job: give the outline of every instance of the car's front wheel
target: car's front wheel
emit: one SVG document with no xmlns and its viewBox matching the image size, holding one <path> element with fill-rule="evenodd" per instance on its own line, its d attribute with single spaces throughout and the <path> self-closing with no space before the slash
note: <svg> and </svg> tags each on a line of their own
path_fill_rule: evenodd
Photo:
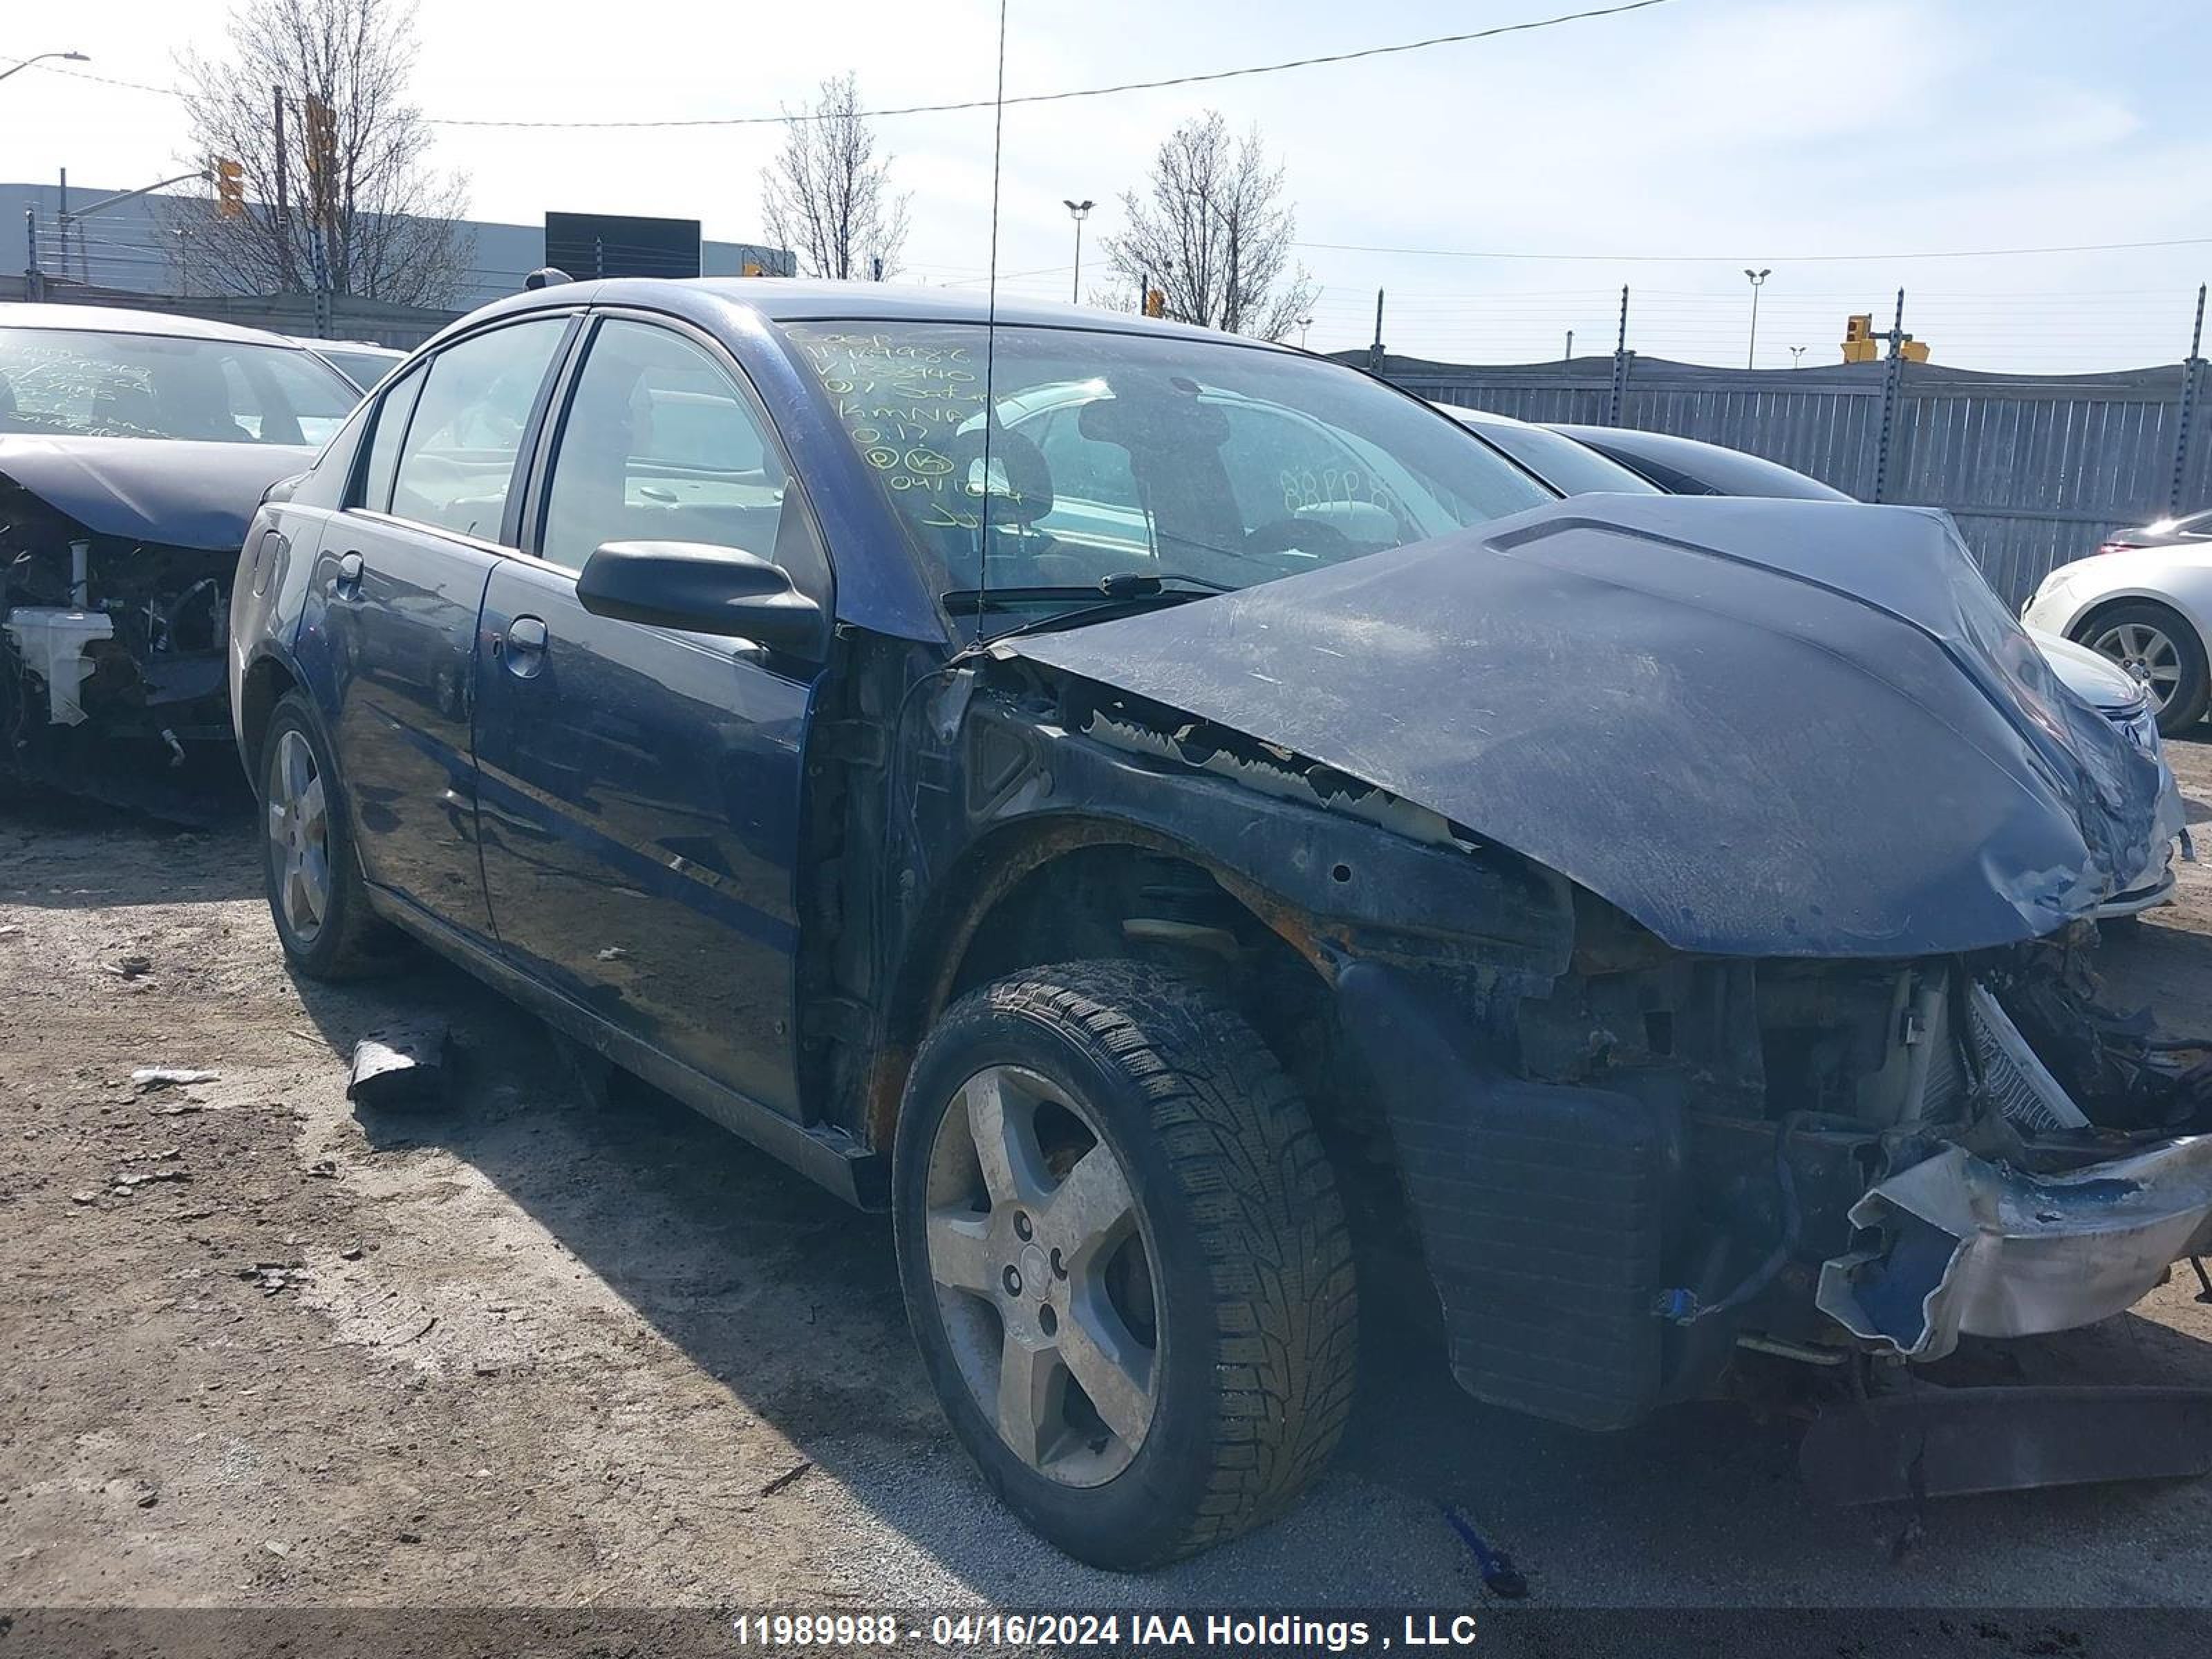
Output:
<svg viewBox="0 0 2212 1659">
<path fill-rule="evenodd" d="M 387 928 L 371 914 L 344 811 L 340 783 L 303 693 L 294 690 L 277 700 L 260 749 L 259 799 L 264 834 L 267 896 L 276 932 L 289 962 L 303 975 L 319 981 L 356 977 L 382 964 L 391 940 Z"/>
<path fill-rule="evenodd" d="M 2112 605 L 2094 614 L 2077 635 L 2078 640 L 2116 664 L 2143 686 L 2155 705 L 2160 732 L 2170 736 L 2186 730 L 2202 720 L 2212 698 L 2212 674 L 2209 674 L 2205 648 L 2191 626 L 2179 615 L 2161 604 L 2137 600 Z"/>
<path fill-rule="evenodd" d="M 1195 985 L 1127 962 L 1092 962 L 1029 970 L 975 992 L 951 1010 L 916 1055 L 897 1131 L 893 1173 L 895 1229 L 907 1307 L 928 1370 L 954 1429 L 994 1489 L 1030 1526 L 1073 1556 L 1112 1570 L 1139 1570 L 1222 1542 L 1280 1513 L 1318 1470 L 1340 1437 L 1353 1391 L 1356 1305 L 1351 1250 L 1334 1177 L 1302 1101 L 1252 1029 L 1225 1000 Z"/>
</svg>

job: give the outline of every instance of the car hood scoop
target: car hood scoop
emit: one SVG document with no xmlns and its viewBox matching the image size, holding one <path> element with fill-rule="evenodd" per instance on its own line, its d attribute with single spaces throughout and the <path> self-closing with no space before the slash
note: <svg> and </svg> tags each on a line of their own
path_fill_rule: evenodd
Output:
<svg viewBox="0 0 2212 1659">
<path fill-rule="evenodd" d="M 1006 641 L 1012 653 L 1290 750 L 1419 804 L 1590 889 L 1681 949 L 1746 955 L 1903 957 L 1990 947 L 2043 934 L 2087 912 L 2149 860 L 2160 784 L 2157 763 L 2063 688 L 1977 570 L 1947 518 L 1933 510 L 1784 501 L 1583 496 L 1461 532 L 1166 611 Z"/>
<path fill-rule="evenodd" d="M 304 447 L 129 438 L 0 435 L 0 477 L 3 475 L 95 534 L 192 549 L 236 551 L 252 515 L 270 483 L 308 468 L 315 452 Z"/>
</svg>

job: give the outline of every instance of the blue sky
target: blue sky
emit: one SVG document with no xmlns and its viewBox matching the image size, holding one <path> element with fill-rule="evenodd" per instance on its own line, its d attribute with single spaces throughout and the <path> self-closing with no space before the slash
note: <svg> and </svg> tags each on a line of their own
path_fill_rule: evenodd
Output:
<svg viewBox="0 0 2212 1659">
<path fill-rule="evenodd" d="M 1323 286 L 1310 343 L 1332 347 L 1365 340 L 1378 285 L 1389 290 L 1385 332 L 1392 349 L 1486 362 L 1555 358 L 1572 327 L 1578 352 L 1610 348 L 1620 286 L 1632 287 L 1631 343 L 1644 354 L 1741 363 L 1749 313 L 1745 264 L 1772 268 L 1761 302 L 1759 363 L 1832 362 L 1847 312 L 1887 309 L 1899 285 L 1909 289 L 1907 324 L 1944 361 L 1977 368 L 2082 371 L 2175 360 L 2185 348 L 2196 285 L 2212 271 L 2212 244 L 2123 252 L 1979 258 L 1808 258 L 2212 237 L 2212 6 L 2203 0 L 1676 0 L 1638 14 L 1352 64 L 1006 112 L 1000 264 L 1010 292 L 1064 295 L 1072 274 L 1066 196 L 1097 198 L 1090 238 L 1115 228 L 1120 191 L 1139 184 L 1152 148 L 1177 120 L 1209 106 L 1261 130 L 1286 167 L 1309 271 Z M 512 8 L 422 0 L 417 101 L 431 114 L 562 118 L 772 112 L 849 67 L 872 105 L 989 96 L 997 7 L 988 0 L 872 0 L 769 9 L 670 0 L 576 10 L 566 27 L 517 30 Z M 1591 0 L 1239 3 L 1013 0 L 1006 76 L 1011 94 L 1226 68 L 1545 16 Z M 478 216 L 532 222 L 549 206 L 683 215 L 732 240 L 759 234 L 757 173 L 777 142 L 773 127 L 616 134 L 441 129 L 438 160 L 470 175 Z M 175 170 L 191 140 L 169 100 L 29 70 L 0 88 L 0 177 L 125 187 Z M 988 111 L 885 120 L 880 131 L 914 199 L 908 273 L 925 281 L 977 283 L 988 266 L 992 123 Z M 161 83 L 175 49 L 220 40 L 221 0 L 110 0 L 9 30 L 0 53 L 75 46 L 96 73 Z M 1328 244 L 1582 257 L 1478 258 L 1364 252 Z"/>
</svg>

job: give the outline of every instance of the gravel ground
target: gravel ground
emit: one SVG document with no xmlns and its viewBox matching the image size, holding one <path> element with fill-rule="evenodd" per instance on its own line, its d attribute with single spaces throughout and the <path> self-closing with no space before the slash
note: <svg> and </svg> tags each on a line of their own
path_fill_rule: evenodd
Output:
<svg viewBox="0 0 2212 1659">
<path fill-rule="evenodd" d="M 856 1214 L 677 1106 L 635 1093 L 591 1104 L 532 1020 L 428 959 L 397 979 L 343 991 L 296 984 L 284 972 L 258 893 L 258 847 L 246 823 L 189 834 L 94 809 L 48 805 L 0 814 L 0 1604 L 308 1607 L 1062 1605 L 1468 1605 L 1483 1595 L 1474 1558 L 1442 1516 L 1452 1505 L 1528 1571 L 1536 1602 L 1553 1607 L 2123 1607 L 2212 1605 L 2212 1483 L 2089 1489 L 1933 1504 L 1920 1517 L 1820 1508 L 1796 1483 L 1792 1430 L 1726 1407 L 1681 1409 L 1627 1435 L 1593 1437 L 1483 1408 L 1457 1394 L 1434 1354 L 1398 1328 L 1370 1329 L 1363 1396 L 1346 1451 L 1303 1507 L 1273 1529 L 1170 1571 L 1134 1581 L 1083 1571 L 1038 1545 L 996 1509 L 948 1438 L 908 1345 L 883 1220 Z M 2024 1376 L 2212 1383 L 2212 1311 L 2178 1280 L 2104 1328 L 2020 1347 Z M 2212 874 L 2187 868 L 2180 902 L 2106 947 L 2113 987 L 2177 1028 L 2212 1027 Z M 343 1096 L 353 1041 L 398 1015 L 446 1013 L 459 1042 L 459 1103 L 437 1115 L 357 1115 Z M 2212 801 L 2211 742 L 2174 746 L 2191 793 Z M 213 1081 L 141 1091 L 131 1073 L 150 1064 L 210 1069 Z"/>
</svg>

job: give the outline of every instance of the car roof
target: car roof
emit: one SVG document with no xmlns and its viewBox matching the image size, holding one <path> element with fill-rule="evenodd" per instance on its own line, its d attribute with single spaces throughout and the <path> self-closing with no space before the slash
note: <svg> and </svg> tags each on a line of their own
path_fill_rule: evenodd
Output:
<svg viewBox="0 0 2212 1659">
<path fill-rule="evenodd" d="M 0 327 L 61 329 L 221 341 L 301 349 L 295 342 L 276 333 L 216 321 L 118 307 L 11 302 L 0 305 Z"/>
<path fill-rule="evenodd" d="M 555 284 L 497 301 L 462 319 L 464 325 L 491 315 L 585 304 L 632 304 L 665 309 L 703 323 L 743 310 L 774 325 L 811 321 L 996 323 L 1011 326 L 1074 328 L 1239 344 L 1255 349 L 1293 352 L 1293 349 L 1189 325 L 1091 307 L 1001 297 L 994 312 L 986 291 L 884 283 L 761 277 L 705 277 L 702 278 L 613 278 Z"/>
</svg>

